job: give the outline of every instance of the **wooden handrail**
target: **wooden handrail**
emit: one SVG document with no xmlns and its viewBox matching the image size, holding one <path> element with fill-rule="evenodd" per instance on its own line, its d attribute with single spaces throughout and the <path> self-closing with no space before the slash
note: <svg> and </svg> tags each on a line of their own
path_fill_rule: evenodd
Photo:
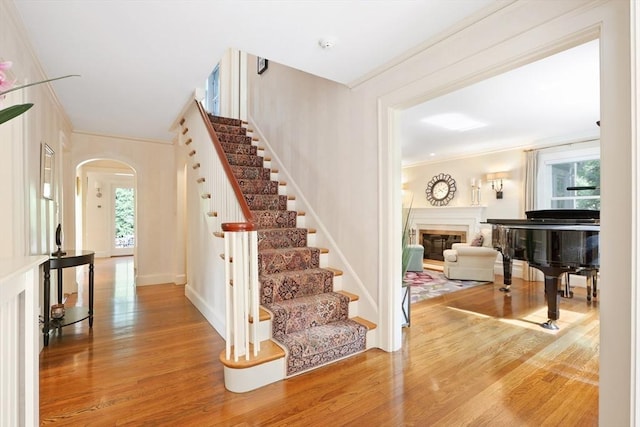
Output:
<svg viewBox="0 0 640 427">
<path fill-rule="evenodd" d="M 225 223 L 221 224 L 222 231 L 234 232 L 251 231 L 255 231 L 256 227 L 254 223 L 246 222 L 240 223 Z"/>
<path fill-rule="evenodd" d="M 239 184 L 235 176 L 232 171 L 225 153 L 209 118 L 206 112 L 199 101 L 196 100 L 195 102 L 209 134 L 213 145 L 216 150 L 228 179 L 233 189 L 245 219 L 250 223 L 254 223 L 254 219 L 252 214 L 245 199 Z"/>
</svg>

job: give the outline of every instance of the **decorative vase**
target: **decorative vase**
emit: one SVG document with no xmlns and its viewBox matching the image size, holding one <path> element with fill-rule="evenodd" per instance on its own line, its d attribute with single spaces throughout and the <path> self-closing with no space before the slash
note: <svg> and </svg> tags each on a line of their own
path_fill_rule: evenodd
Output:
<svg viewBox="0 0 640 427">
<path fill-rule="evenodd" d="M 51 318 L 56 319 L 60 319 L 64 317 L 65 311 L 64 304 L 55 304 L 51 306 Z"/>
</svg>

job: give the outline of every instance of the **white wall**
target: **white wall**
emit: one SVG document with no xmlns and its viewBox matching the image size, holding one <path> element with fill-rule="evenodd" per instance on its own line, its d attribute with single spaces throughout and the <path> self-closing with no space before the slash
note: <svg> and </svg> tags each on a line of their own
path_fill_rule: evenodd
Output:
<svg viewBox="0 0 640 427">
<path fill-rule="evenodd" d="M 29 102 L 35 105 L 24 114 L 0 125 L 0 198 L 6 203 L 0 211 L 0 235 L 5 240 L 0 247 L 0 258 L 21 257 L 25 255 L 48 254 L 54 250 L 55 227 L 61 220 L 62 181 L 64 158 L 64 143 L 70 139 L 71 124 L 49 85 L 37 85 L 26 89 L 10 93 L 0 103 L 0 108 Z M 13 67 L 6 74 L 18 84 L 41 81 L 53 76 L 45 75 L 28 39 L 20 17 L 11 0 L 0 0 L 0 61 L 13 61 Z M 41 146 L 45 143 L 55 151 L 54 200 L 42 200 L 40 189 L 40 160 Z M 49 308 L 42 307 L 43 296 L 41 287 L 39 293 L 39 315 Z M 52 295 L 55 295 L 57 276 L 53 273 L 51 283 Z M 37 334 L 40 338 L 40 348 L 42 348 L 42 334 Z M 69 79 L 65 84 L 73 84 L 73 79 Z"/>
<path fill-rule="evenodd" d="M 183 275 L 185 271 L 178 271 L 178 258 L 183 253 L 177 251 L 176 244 L 177 217 L 175 159 L 174 146 L 170 144 L 81 133 L 73 133 L 72 138 L 71 167 L 75 168 L 86 161 L 100 159 L 111 159 L 128 164 L 135 170 L 137 179 L 137 222 L 136 285 L 144 285 L 176 282 L 176 276 Z M 65 216 L 66 223 L 75 224 L 75 214 L 67 209 Z M 75 188 L 75 179 L 65 181 L 66 188 L 71 189 Z"/>
<path fill-rule="evenodd" d="M 61 192 L 59 183 L 62 175 L 62 141 L 69 138 L 71 126 L 49 85 L 39 85 L 11 93 L 2 102 L 2 108 L 21 103 L 31 102 L 35 105 L 24 114 L 0 126 L 0 148 L 3 154 L 0 158 L 0 198 L 10 202 L 11 209 L 3 209 L 0 213 L 0 235 L 9 237 L 11 241 L 0 246 L 0 257 L 49 253 L 52 249 Z M 17 79 L 17 84 L 40 81 L 52 76 L 45 76 L 30 44 L 18 13 L 11 0 L 0 0 L 0 60 L 13 61 L 13 66 L 8 73 L 9 78 Z M 56 169 L 54 183 L 54 201 L 45 200 L 40 197 L 40 150 L 43 143 L 48 144 L 55 152 Z M 69 79 L 65 84 L 73 84 L 73 79 Z"/>
<path fill-rule="evenodd" d="M 349 132 L 350 122 L 361 116 L 361 111 L 352 109 L 351 92 L 346 86 L 270 61 L 268 69 L 261 75 L 255 73 L 256 56 L 248 56 L 249 99 L 249 119 L 270 149 L 266 154 L 273 159 L 273 167 L 280 171 L 279 179 L 287 182 L 289 193 L 296 196 L 296 209 L 306 212 L 305 226 L 317 229 L 317 246 L 329 249 L 329 265 L 345 272 L 341 280 L 343 289 L 360 295 L 359 315 L 377 323 L 377 274 L 375 263 L 377 256 L 377 240 L 376 189 L 377 183 L 376 150 L 362 143 L 360 136 L 353 139 Z"/>
<path fill-rule="evenodd" d="M 448 205 L 458 207 L 471 206 L 471 179 L 482 179 L 481 192 L 481 205 L 486 207 L 487 218 L 524 218 L 523 192 L 524 168 L 524 150 L 518 149 L 461 158 L 438 162 L 434 162 L 402 168 L 402 184 L 406 186 L 403 197 L 406 205 L 413 199 L 413 208 L 432 207 L 426 198 L 425 191 L 428 183 L 434 175 L 441 173 L 449 174 L 456 182 L 457 190 L 453 199 Z M 509 179 L 503 181 L 503 199 L 496 199 L 495 191 L 491 190 L 491 185 L 485 181 L 486 173 L 507 171 L 511 174 Z"/>
</svg>

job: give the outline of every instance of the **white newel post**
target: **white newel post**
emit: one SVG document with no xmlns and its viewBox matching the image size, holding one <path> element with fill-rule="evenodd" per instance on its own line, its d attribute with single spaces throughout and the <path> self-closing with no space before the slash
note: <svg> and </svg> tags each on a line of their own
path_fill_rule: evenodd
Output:
<svg viewBox="0 0 640 427">
<path fill-rule="evenodd" d="M 258 336 L 257 330 L 259 321 L 259 293 L 258 270 L 257 232 L 252 223 L 225 223 L 221 225 L 224 232 L 225 246 L 226 316 L 226 359 L 231 359 L 233 353 L 233 360 L 237 362 L 240 356 L 245 356 L 246 361 L 251 358 L 250 350 L 250 342 L 252 338 Z M 258 339 L 254 339 L 253 346 L 253 357 L 257 356 L 260 349 L 260 343 Z"/>
</svg>

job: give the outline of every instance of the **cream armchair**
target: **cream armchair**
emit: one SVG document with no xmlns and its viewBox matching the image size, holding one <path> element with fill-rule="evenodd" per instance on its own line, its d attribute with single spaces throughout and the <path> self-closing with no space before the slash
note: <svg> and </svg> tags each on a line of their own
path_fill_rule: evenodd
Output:
<svg viewBox="0 0 640 427">
<path fill-rule="evenodd" d="M 494 281 L 494 265 L 499 252 L 491 247 L 483 246 L 472 246 L 467 243 L 454 243 L 451 249 L 448 249 L 443 252 L 444 260 L 444 274 L 448 279 L 459 280 Z"/>
</svg>

